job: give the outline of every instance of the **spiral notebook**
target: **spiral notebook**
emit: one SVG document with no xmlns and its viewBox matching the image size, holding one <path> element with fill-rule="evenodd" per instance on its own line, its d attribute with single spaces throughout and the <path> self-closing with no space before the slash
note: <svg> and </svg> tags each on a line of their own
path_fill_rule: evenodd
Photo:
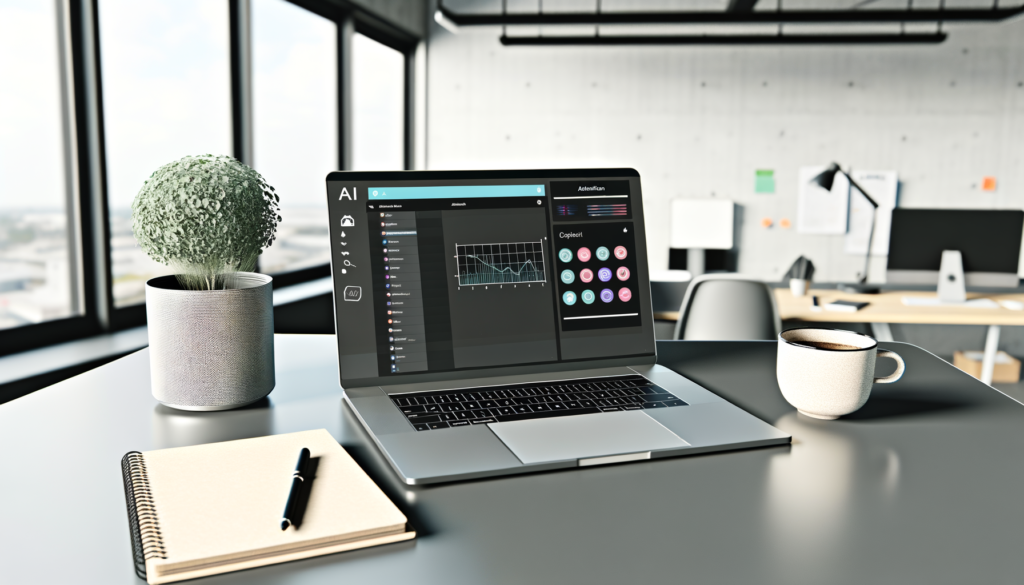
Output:
<svg viewBox="0 0 1024 585">
<path fill-rule="evenodd" d="M 123 456 L 122 467 L 136 572 L 151 584 L 161 584 L 412 539 L 416 533 L 408 528 L 406 518 L 325 429 L 141 453 L 134 451 Z M 300 525 L 282 531 L 280 525 L 298 455 L 303 447 L 309 448 L 316 467 Z"/>
</svg>

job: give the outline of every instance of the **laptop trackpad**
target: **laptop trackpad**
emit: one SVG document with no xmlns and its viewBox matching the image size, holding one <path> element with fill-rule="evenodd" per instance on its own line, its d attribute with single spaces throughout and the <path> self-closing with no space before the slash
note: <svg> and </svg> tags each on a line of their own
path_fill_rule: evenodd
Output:
<svg viewBox="0 0 1024 585">
<path fill-rule="evenodd" d="M 621 411 L 595 414 L 546 418 L 489 424 L 488 426 L 524 464 L 559 461 L 633 453 L 690 446 L 684 440 L 641 411 Z"/>
</svg>

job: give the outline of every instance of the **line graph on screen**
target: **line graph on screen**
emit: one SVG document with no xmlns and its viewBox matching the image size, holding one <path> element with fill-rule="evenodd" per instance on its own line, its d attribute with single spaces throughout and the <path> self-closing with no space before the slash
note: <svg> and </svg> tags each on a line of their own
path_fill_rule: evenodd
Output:
<svg viewBox="0 0 1024 585">
<path fill-rule="evenodd" d="M 531 242 L 491 243 L 483 244 L 456 244 L 456 252 L 459 286 L 467 286 L 499 284 L 545 283 L 546 279 L 544 261 L 543 240 Z"/>
</svg>

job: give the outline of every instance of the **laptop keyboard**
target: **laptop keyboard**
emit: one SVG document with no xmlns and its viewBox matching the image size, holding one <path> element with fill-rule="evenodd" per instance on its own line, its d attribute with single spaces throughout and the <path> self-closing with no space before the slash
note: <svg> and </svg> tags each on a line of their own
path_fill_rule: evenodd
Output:
<svg viewBox="0 0 1024 585">
<path fill-rule="evenodd" d="M 616 411 L 662 408 L 688 405 L 684 401 L 639 375 L 627 375 L 531 384 L 504 385 L 431 392 L 417 392 L 391 396 L 392 400 L 418 431 L 425 431 L 491 423 Z"/>
</svg>

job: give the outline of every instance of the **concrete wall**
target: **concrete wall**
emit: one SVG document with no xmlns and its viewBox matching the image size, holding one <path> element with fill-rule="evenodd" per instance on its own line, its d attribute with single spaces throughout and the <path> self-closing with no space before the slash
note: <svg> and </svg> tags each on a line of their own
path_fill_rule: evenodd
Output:
<svg viewBox="0 0 1024 585">
<path fill-rule="evenodd" d="M 843 253 L 843 236 L 805 236 L 792 229 L 760 228 L 761 217 L 796 219 L 797 168 L 835 160 L 858 169 L 897 169 L 901 180 L 901 207 L 1024 208 L 1024 18 L 997 25 L 957 25 L 944 44 L 923 46 L 744 47 L 503 47 L 499 43 L 500 28 L 463 28 L 455 35 L 431 22 L 428 48 L 427 167 L 431 169 L 625 166 L 638 168 L 643 180 L 649 252 L 653 269 L 667 267 L 670 200 L 681 197 L 733 199 L 743 208 L 743 225 L 738 233 L 740 270 L 767 279 L 777 279 L 800 253 L 814 259 L 821 281 L 852 280 L 864 258 Z M 754 195 L 754 169 L 775 169 L 776 194 Z M 880 281 L 884 274 L 884 256 L 872 260 L 871 279 Z M 987 174 L 998 178 L 998 191 L 981 192 L 981 178 Z M 453 3 L 452 6 L 494 10 L 498 3 Z M 606 10 L 627 10 L 636 2 L 623 1 Z M 557 10 L 549 0 L 544 9 Z"/>
</svg>

